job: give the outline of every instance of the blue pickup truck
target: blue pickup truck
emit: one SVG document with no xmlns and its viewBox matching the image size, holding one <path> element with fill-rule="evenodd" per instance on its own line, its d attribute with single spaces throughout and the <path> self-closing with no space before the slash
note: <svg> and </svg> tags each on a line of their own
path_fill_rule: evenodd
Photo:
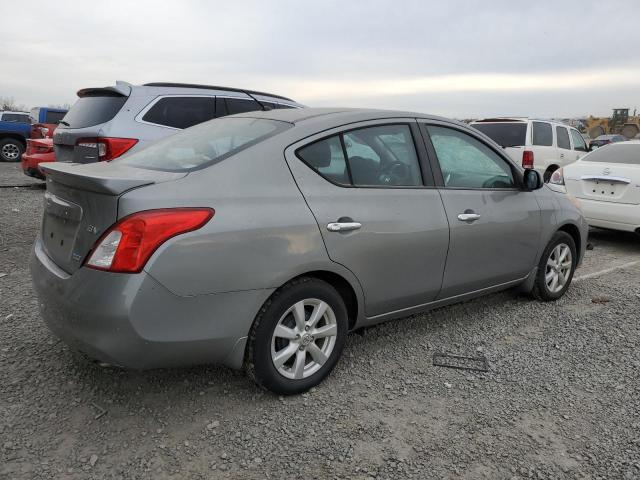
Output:
<svg viewBox="0 0 640 480">
<path fill-rule="evenodd" d="M 31 136 L 31 121 L 28 113 L 24 112 L 16 112 L 2 111 L 0 114 L 0 161 L 19 161 L 26 148 L 26 140 Z"/>
</svg>

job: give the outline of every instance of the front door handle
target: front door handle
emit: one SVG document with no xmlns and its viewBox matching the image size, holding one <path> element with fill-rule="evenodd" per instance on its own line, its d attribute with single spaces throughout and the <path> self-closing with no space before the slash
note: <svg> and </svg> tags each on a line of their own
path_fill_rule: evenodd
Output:
<svg viewBox="0 0 640 480">
<path fill-rule="evenodd" d="M 475 221 L 482 217 L 481 216 L 481 215 L 474 213 L 462 213 L 458 215 L 458 219 L 461 221 L 468 222 L 470 223 Z"/>
<path fill-rule="evenodd" d="M 356 222 L 335 222 L 327 224 L 327 230 L 334 232 L 343 232 L 356 230 L 361 228 L 363 224 Z"/>
</svg>

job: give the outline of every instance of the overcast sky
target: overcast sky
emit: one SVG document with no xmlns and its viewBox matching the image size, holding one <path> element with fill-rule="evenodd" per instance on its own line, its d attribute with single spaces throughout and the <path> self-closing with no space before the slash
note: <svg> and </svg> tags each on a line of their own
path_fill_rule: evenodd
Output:
<svg viewBox="0 0 640 480">
<path fill-rule="evenodd" d="M 591 114 L 608 115 L 613 107 L 640 108 L 640 0 L 540 0 L 533 2 L 511 0 L 383 1 L 177 1 L 97 1 L 33 0 L 19 5 L 14 1 L 0 1 L 0 97 L 10 97 L 27 106 L 73 103 L 79 88 L 109 85 L 120 79 L 135 83 L 171 81 L 243 87 L 286 95 L 310 106 L 360 106 L 412 110 L 460 118 L 499 115 L 525 115 L 560 117 Z"/>
</svg>

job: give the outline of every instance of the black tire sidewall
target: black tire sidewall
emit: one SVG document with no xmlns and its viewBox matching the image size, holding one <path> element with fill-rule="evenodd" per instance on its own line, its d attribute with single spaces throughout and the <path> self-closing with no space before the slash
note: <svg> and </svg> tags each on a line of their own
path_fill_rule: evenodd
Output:
<svg viewBox="0 0 640 480">
<path fill-rule="evenodd" d="M 7 139 L 0 140 L 0 161 L 5 162 L 19 162 L 23 153 L 24 155 L 25 149 L 22 143 L 18 140 L 14 139 L 11 138 Z M 19 150 L 19 154 L 17 159 L 9 159 L 5 158 L 2 152 L 2 148 L 8 144 L 12 144 L 16 146 Z"/>
<path fill-rule="evenodd" d="M 345 343 L 348 330 L 348 315 L 343 299 L 333 287 L 321 280 L 310 279 L 287 288 L 283 288 L 282 292 L 275 296 L 262 314 L 250 340 L 252 344 L 254 375 L 259 384 L 275 393 L 287 395 L 301 393 L 317 385 L 333 370 L 341 355 Z M 284 312 L 297 302 L 309 298 L 316 298 L 325 302 L 332 308 L 335 315 L 338 329 L 335 346 L 327 362 L 314 374 L 307 378 L 298 380 L 292 380 L 281 375 L 273 364 L 271 357 L 271 342 L 274 329 Z"/>
<path fill-rule="evenodd" d="M 565 294 L 571 283 L 574 275 L 577 264 L 577 252 L 574 240 L 567 232 L 556 232 L 548 244 L 544 251 L 539 264 L 536 282 L 536 286 L 539 296 L 544 300 L 556 300 L 560 298 Z M 550 255 L 554 248 L 561 243 L 567 244 L 571 250 L 572 260 L 572 266 L 569 278 L 561 291 L 553 293 L 548 290 L 545 279 L 546 273 L 546 265 Z"/>
</svg>

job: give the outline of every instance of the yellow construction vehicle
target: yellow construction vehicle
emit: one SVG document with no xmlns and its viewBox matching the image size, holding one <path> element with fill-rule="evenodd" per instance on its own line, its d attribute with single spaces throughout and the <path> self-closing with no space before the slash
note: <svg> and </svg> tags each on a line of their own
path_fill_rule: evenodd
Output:
<svg viewBox="0 0 640 480">
<path fill-rule="evenodd" d="M 602 118 L 590 116 L 586 120 L 586 130 L 590 138 L 594 139 L 601 135 L 610 134 L 620 134 L 624 136 L 628 139 L 636 138 L 640 133 L 640 115 L 634 110 L 633 115 L 629 115 L 629 108 L 614 108 L 613 115 L 609 118 Z"/>
</svg>

